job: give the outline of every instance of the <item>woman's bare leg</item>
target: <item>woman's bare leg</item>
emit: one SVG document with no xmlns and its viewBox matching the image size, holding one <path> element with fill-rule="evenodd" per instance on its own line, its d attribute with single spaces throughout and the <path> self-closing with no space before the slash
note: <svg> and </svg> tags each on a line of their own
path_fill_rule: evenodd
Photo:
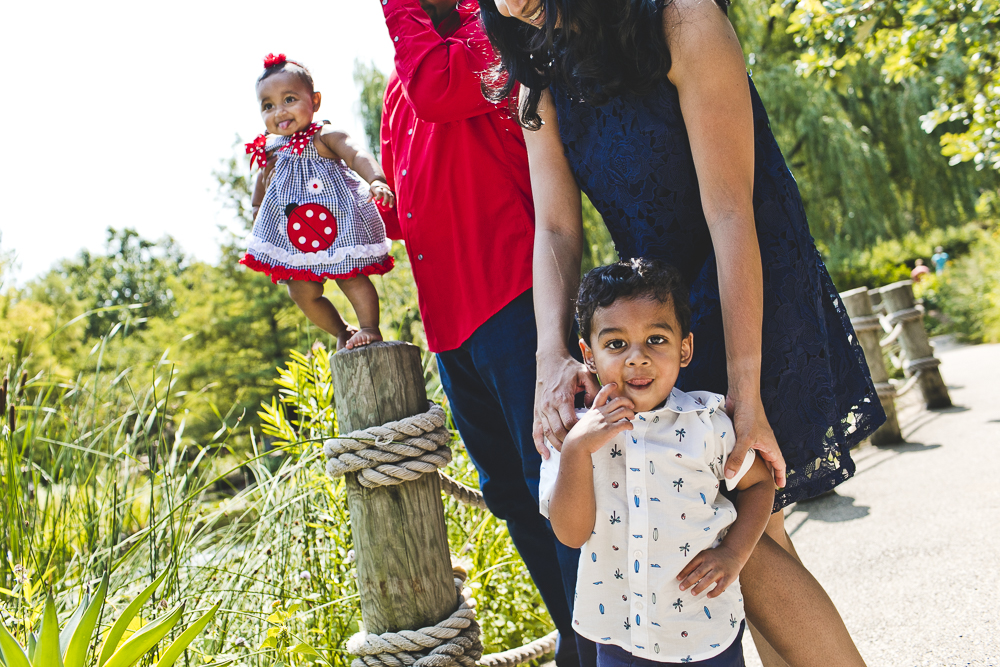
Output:
<svg viewBox="0 0 1000 667">
<path fill-rule="evenodd" d="M 342 349 L 351 336 L 357 333 L 357 329 L 348 325 L 332 303 L 324 295 L 323 283 L 313 281 L 289 280 L 286 285 L 291 298 L 313 324 L 330 334 L 337 337 L 338 341 L 337 350 Z"/>
<path fill-rule="evenodd" d="M 864 667 L 864 662 L 834 605 L 819 583 L 802 565 L 785 529 L 783 512 L 773 514 L 761 539 L 743 570 L 740 577 L 748 623 L 764 667 Z"/>
<path fill-rule="evenodd" d="M 344 346 L 349 349 L 366 345 L 372 342 L 383 340 L 379 327 L 379 303 L 377 291 L 368 276 L 360 275 L 353 278 L 345 279 L 338 279 L 338 285 L 350 301 L 358 318 L 360 330 L 356 331 L 346 342 Z"/>
</svg>

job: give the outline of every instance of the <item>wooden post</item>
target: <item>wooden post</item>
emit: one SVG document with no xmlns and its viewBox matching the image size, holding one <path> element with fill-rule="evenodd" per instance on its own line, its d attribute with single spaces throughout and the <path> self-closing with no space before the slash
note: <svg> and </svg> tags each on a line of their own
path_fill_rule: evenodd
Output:
<svg viewBox="0 0 1000 667">
<path fill-rule="evenodd" d="M 901 324 L 902 328 L 900 337 L 905 354 L 904 371 L 908 377 L 916 373 L 920 374 L 918 380 L 927 408 L 931 409 L 949 407 L 952 403 L 938 367 L 941 362 L 934 357 L 923 323 L 923 314 L 916 309 L 912 289 L 912 281 L 905 280 L 880 288 L 889 322 L 894 326 Z"/>
<path fill-rule="evenodd" d="M 377 634 L 417 629 L 435 624 L 450 615 L 456 608 L 457 602 L 438 475 L 427 473 L 416 480 L 392 486 L 365 488 L 358 483 L 356 472 L 346 475 L 348 501 L 357 563 L 361 609 L 366 632 Z M 397 420 L 427 411 L 428 406 L 419 349 L 411 344 L 399 342 L 379 342 L 351 351 L 339 351 L 331 359 L 339 433 L 343 434 Z"/>
<path fill-rule="evenodd" d="M 841 298 L 849 315 L 859 342 L 863 350 L 877 394 L 886 414 L 886 421 L 871 437 L 872 444 L 877 445 L 897 444 L 903 442 L 895 407 L 895 390 L 889 382 L 880 343 L 883 330 L 877 316 L 873 314 L 871 300 L 867 288 L 863 287 L 841 293 Z"/>
</svg>

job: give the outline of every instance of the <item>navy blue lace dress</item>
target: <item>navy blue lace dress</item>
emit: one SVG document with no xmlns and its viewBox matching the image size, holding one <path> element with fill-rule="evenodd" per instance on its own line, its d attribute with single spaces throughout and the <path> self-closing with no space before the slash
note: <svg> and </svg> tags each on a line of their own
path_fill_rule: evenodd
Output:
<svg viewBox="0 0 1000 667">
<path fill-rule="evenodd" d="M 853 475 L 855 468 L 849 450 L 884 422 L 885 417 L 847 313 L 811 237 L 798 188 L 773 137 L 765 110 L 751 80 L 755 136 L 754 210 L 763 268 L 763 330 L 761 395 L 767 415 L 788 466 L 788 482 L 776 495 L 775 509 L 826 492 Z M 597 107 L 574 99 L 560 86 L 552 85 L 562 140 L 575 179 L 603 217 L 621 258 L 651 257 L 677 265 L 690 285 L 695 353 L 692 365 L 682 370 L 677 386 L 684 391 L 703 390 L 726 394 L 728 381 L 715 252 L 702 208 L 697 177 L 676 88 L 666 78 L 648 96 L 623 95 Z"/>
</svg>

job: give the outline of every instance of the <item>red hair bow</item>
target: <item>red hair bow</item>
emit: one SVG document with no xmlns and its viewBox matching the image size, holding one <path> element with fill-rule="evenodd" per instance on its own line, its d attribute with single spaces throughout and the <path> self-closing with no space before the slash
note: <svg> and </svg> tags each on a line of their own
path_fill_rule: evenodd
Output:
<svg viewBox="0 0 1000 667">
<path fill-rule="evenodd" d="M 273 53 L 269 53 L 264 59 L 264 65 L 265 69 L 267 69 L 277 65 L 284 64 L 287 60 L 285 54 L 281 54 L 275 55 Z"/>
<path fill-rule="evenodd" d="M 251 169 L 255 164 L 261 169 L 265 168 L 267 163 L 266 142 L 266 138 L 265 134 L 261 134 L 253 141 L 245 144 L 246 154 L 251 155 Z"/>
</svg>

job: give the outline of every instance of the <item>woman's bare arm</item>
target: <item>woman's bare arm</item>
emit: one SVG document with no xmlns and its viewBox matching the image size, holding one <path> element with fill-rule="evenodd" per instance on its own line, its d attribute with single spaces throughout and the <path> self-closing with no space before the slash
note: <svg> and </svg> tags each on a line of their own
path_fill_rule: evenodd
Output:
<svg viewBox="0 0 1000 667">
<path fill-rule="evenodd" d="M 716 253 L 728 367 L 729 395 L 735 410 L 733 418 L 738 441 L 726 467 L 728 477 L 736 474 L 749 447 L 757 450 L 773 469 L 779 487 L 785 484 L 785 463 L 767 419 L 760 398 L 761 342 L 763 295 L 761 260 L 753 211 L 754 129 L 749 86 L 740 44 L 727 17 L 712 0 L 675 0 L 664 12 L 665 32 L 673 62 L 669 77 L 677 88 L 697 174 L 704 211 Z"/>
<path fill-rule="evenodd" d="M 539 131 L 525 131 L 536 222 L 533 258 L 533 298 L 538 333 L 537 376 L 533 433 L 536 447 L 543 457 L 549 457 L 542 438 L 548 437 L 557 450 L 575 421 L 574 395 L 583 390 L 591 400 L 597 393 L 597 385 L 587 368 L 572 358 L 568 347 L 575 300 L 579 286 L 583 243 L 581 196 L 565 156 L 551 94 L 544 91 L 538 110 L 544 124 Z"/>
</svg>

